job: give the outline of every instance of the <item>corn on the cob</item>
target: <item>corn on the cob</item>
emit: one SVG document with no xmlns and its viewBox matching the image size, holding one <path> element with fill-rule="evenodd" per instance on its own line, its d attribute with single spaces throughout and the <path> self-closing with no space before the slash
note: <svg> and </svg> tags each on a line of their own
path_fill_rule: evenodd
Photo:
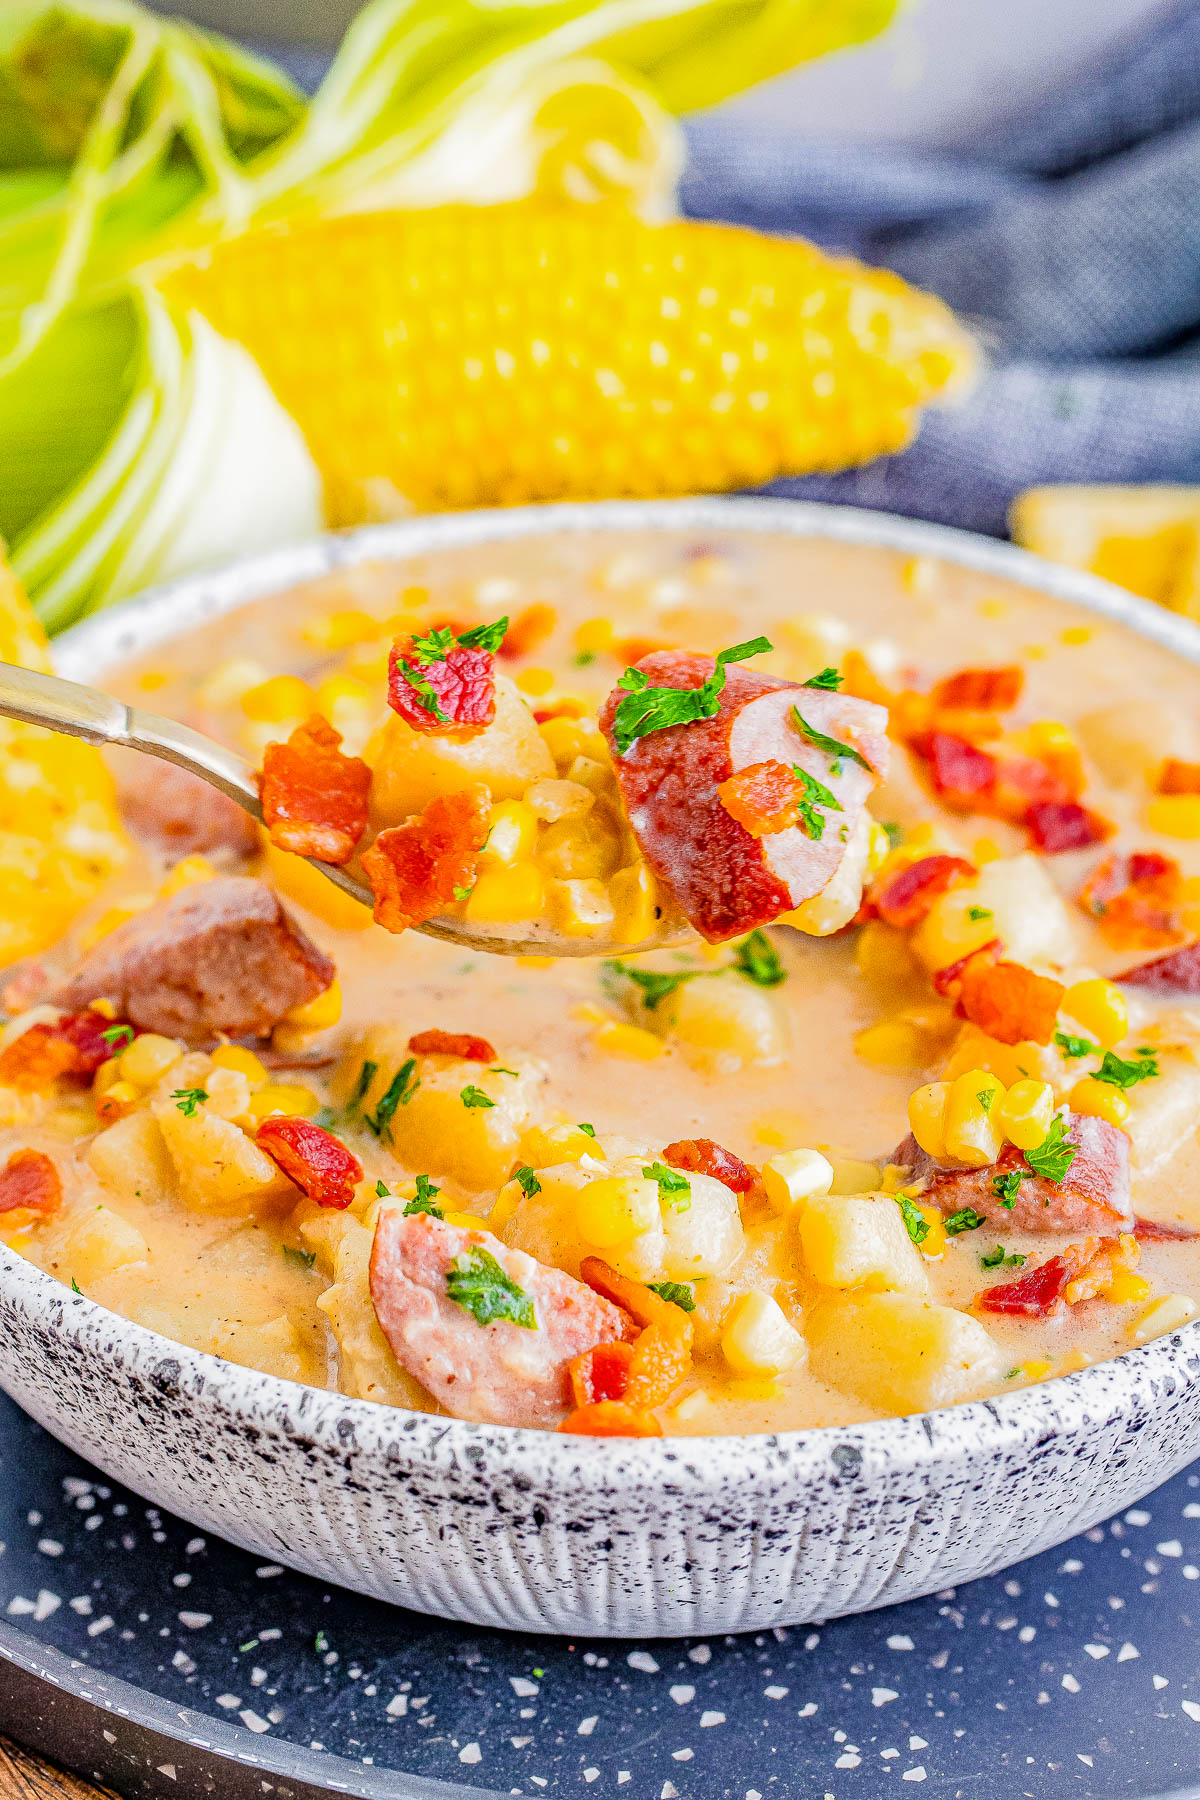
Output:
<svg viewBox="0 0 1200 1800">
<path fill-rule="evenodd" d="M 127 844 L 116 807 L 112 780 L 99 751 L 74 739 L 6 720 L 0 720 L 0 968 L 39 951 L 60 937 L 127 854 Z M 5 561 L 0 544 L 0 660 L 48 671 L 51 667 L 46 640 L 22 590 Z"/>
<path fill-rule="evenodd" d="M 813 246 L 732 227 L 686 222 L 649 226 L 620 209 L 524 203 L 367 214 L 260 229 L 216 248 L 204 265 L 174 271 L 167 294 L 204 312 L 217 329 L 247 346 L 286 409 L 296 418 L 326 479 L 330 513 L 339 523 L 409 508 L 426 510 L 551 499 L 658 495 L 753 485 L 777 476 L 838 469 L 899 449 L 912 437 L 921 406 L 961 386 L 973 365 L 972 344 L 943 305 L 892 275 L 828 256 Z"/>
<path fill-rule="evenodd" d="M 1200 619 L 1200 488 L 1192 486 L 1062 486 L 1030 489 L 1015 500 L 1010 521 L 1014 541 L 1053 560 L 1087 570 L 1188 617 Z"/>
</svg>

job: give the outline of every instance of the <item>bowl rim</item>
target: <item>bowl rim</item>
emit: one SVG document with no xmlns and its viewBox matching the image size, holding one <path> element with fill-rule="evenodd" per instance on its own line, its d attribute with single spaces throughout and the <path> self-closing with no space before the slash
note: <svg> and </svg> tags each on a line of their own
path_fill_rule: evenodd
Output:
<svg viewBox="0 0 1200 1800">
<path fill-rule="evenodd" d="M 1138 1395 L 1188 1379 L 1188 1348 L 1200 1340 L 1200 1321 L 1078 1371 L 1015 1391 L 909 1415 L 777 1432 L 609 1441 L 404 1411 L 250 1369 L 168 1338 L 64 1287 L 16 1251 L 0 1244 L 0 1296 L 46 1328 L 99 1342 L 110 1357 L 123 1345 L 145 1371 L 169 1362 L 178 1386 L 277 1437 L 301 1436 L 343 1456 L 350 1440 L 365 1454 L 399 1451 L 464 1472 L 481 1466 L 481 1450 L 514 1464 L 550 1459 L 555 1479 L 610 1492 L 619 1457 L 621 1488 L 660 1488 L 668 1469 L 672 1486 L 708 1498 L 751 1473 L 768 1481 L 803 1473 L 828 1480 L 831 1465 L 850 1476 L 863 1466 L 891 1471 L 985 1451 L 1004 1453 L 1044 1440 L 1046 1432 L 1085 1428 L 1125 1414 Z M 88 619 L 54 640 L 55 663 L 62 673 L 93 680 L 109 666 L 275 591 L 361 564 L 562 532 L 691 531 L 780 534 L 928 556 L 1031 588 L 1100 614 L 1200 666 L 1200 627 L 1087 573 L 1052 564 L 1016 546 L 957 529 L 859 508 L 769 497 L 701 497 L 673 500 L 572 503 L 423 516 L 333 533 L 163 583 Z"/>
</svg>

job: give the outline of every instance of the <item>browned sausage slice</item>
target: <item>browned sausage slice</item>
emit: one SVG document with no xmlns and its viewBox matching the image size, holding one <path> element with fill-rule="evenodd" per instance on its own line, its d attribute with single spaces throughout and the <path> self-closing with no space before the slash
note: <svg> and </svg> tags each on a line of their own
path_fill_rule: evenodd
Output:
<svg viewBox="0 0 1200 1800">
<path fill-rule="evenodd" d="M 925 1180 L 927 1197 L 948 1215 L 967 1207 L 983 1215 L 990 1224 L 1032 1233 L 1087 1232 L 1116 1233 L 1133 1229 L 1130 1184 L 1130 1141 L 1127 1134 L 1097 1117 L 1068 1114 L 1064 1140 L 1077 1151 L 1061 1183 L 1033 1174 L 1021 1151 L 1007 1143 L 997 1161 L 978 1170 L 936 1160 L 920 1148 L 911 1134 L 897 1149 L 892 1160 L 910 1170 L 910 1181 Z M 1022 1180 L 1001 1186 L 1006 1177 L 1024 1171 Z"/>
<path fill-rule="evenodd" d="M 77 1009 L 100 997 L 114 1001 L 119 1016 L 142 1029 L 201 1043 L 217 1035 L 266 1035 L 285 1013 L 322 993 L 334 979 L 335 965 L 300 929 L 265 882 L 247 877 L 227 877 L 190 885 L 119 925 L 91 950 L 77 970 L 50 998 L 65 1009 Z"/>
<path fill-rule="evenodd" d="M 480 1422 L 545 1428 L 556 1426 L 573 1405 L 568 1369 L 569 1361 L 599 1343 L 629 1338 L 636 1328 L 622 1310 L 570 1276 L 508 1246 L 486 1232 L 454 1226 L 427 1215 L 388 1210 L 379 1217 L 370 1266 L 370 1290 L 377 1318 L 398 1362 L 452 1415 Z M 451 1276 L 478 1259 L 479 1252 L 496 1263 L 509 1283 L 531 1303 L 532 1327 L 499 1316 L 481 1325 L 471 1310 L 450 1296 Z"/>
<path fill-rule="evenodd" d="M 721 941 L 764 925 L 825 890 L 836 874 L 851 845 L 862 840 L 860 825 L 868 795 L 887 769 L 886 710 L 875 704 L 730 665 L 714 717 L 664 728 L 637 739 L 620 755 L 613 735 L 613 718 L 624 694 L 618 689 L 606 701 L 599 719 L 608 741 L 628 818 L 648 863 L 688 920 L 708 941 Z M 815 831 L 794 824 L 757 837 L 727 810 L 717 790 L 733 777 L 765 763 L 804 770 L 833 794 L 841 810 L 819 808 Z M 681 650 L 649 654 L 636 665 L 651 686 L 695 689 L 713 674 L 714 658 Z M 795 707 L 811 731 L 850 747 L 862 760 L 834 757 L 793 721 Z"/>
</svg>

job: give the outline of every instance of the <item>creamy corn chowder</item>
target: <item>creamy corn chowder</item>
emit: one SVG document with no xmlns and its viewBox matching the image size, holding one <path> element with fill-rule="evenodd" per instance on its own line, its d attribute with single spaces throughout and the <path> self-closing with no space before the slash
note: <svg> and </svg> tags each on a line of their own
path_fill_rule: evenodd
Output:
<svg viewBox="0 0 1200 1800">
<path fill-rule="evenodd" d="M 1200 715 L 1197 672 L 1117 627 L 1004 581 L 888 551 L 759 535 L 655 534 L 560 535 L 358 567 L 248 607 L 103 678 L 115 692 L 227 740 L 260 769 L 267 834 L 175 772 L 131 758 L 116 767 L 135 854 L 65 943 L 9 973 L 0 1057 L 0 1233 L 12 1248 L 97 1302 L 179 1341 L 278 1376 L 390 1405 L 596 1435 L 765 1431 L 866 1419 L 1012 1390 L 1117 1354 L 1195 1318 L 1200 1287 Z M 467 953 L 411 929 L 439 911 L 502 934 L 571 936 L 606 953 L 571 961 Z M 332 887 L 296 851 L 359 867 L 374 888 L 376 917 Z M 664 917 L 696 927 L 682 948 L 637 953 Z"/>
</svg>

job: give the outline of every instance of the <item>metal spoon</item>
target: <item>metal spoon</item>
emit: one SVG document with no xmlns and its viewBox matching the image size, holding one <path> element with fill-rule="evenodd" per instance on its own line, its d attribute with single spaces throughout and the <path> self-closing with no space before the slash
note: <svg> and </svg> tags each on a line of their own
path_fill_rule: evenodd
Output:
<svg viewBox="0 0 1200 1800">
<path fill-rule="evenodd" d="M 261 823 L 263 814 L 254 777 L 244 762 L 233 752 L 184 724 L 137 709 L 95 688 L 0 661 L 0 715 L 79 738 L 96 746 L 105 744 L 133 749 L 166 760 L 207 782 Z M 423 933 L 474 950 L 499 954 L 573 957 L 639 953 L 695 940 L 689 928 L 680 921 L 664 917 L 656 934 L 640 943 L 621 945 L 559 935 L 536 924 L 532 936 L 505 936 L 479 930 L 465 920 L 443 916 L 415 927 Z M 342 868 L 313 858 L 305 858 L 333 884 L 370 909 L 374 902 L 369 887 Z"/>
</svg>

